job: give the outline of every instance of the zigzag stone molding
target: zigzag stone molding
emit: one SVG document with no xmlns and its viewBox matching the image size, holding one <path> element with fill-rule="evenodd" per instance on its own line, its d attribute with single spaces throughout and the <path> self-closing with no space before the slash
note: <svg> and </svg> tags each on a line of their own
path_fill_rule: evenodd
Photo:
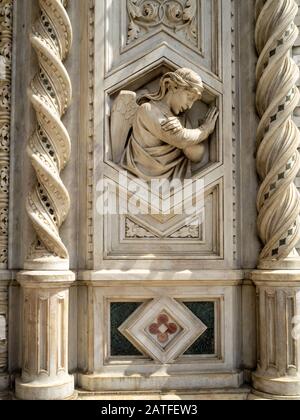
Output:
<svg viewBox="0 0 300 420">
<path fill-rule="evenodd" d="M 63 63 L 70 51 L 72 40 L 72 27 L 66 10 L 67 0 L 38 0 L 41 12 L 31 34 L 31 43 L 37 54 L 39 65 L 39 70 L 32 82 L 29 95 L 36 113 L 37 121 L 36 129 L 29 141 L 28 148 L 28 154 L 37 177 L 37 183 L 28 197 L 27 206 L 27 211 L 36 232 L 38 240 L 33 245 L 24 268 L 33 268 L 35 263 L 60 264 L 60 268 L 68 269 L 68 252 L 60 237 L 59 231 L 68 214 L 70 207 L 70 200 L 69 195 L 61 179 L 60 174 L 70 160 L 71 144 L 68 133 L 61 120 L 70 105 L 72 96 L 72 88 L 69 76 Z"/>
<path fill-rule="evenodd" d="M 13 15 L 12 11 L 13 5 L 13 0 L 0 0 L 0 89 L 0 268 L 7 269 L 8 245 L 8 217 L 9 195 L 9 170 L 10 148 L 10 127 L 11 105 L 11 82 L 12 60 L 12 49 Z"/>
<path fill-rule="evenodd" d="M 257 169 L 262 183 L 259 190 L 257 204 L 259 213 L 258 220 L 259 234 L 264 246 L 260 256 L 260 268 L 298 268 L 300 264 L 299 256 L 295 248 L 300 238 L 300 203 L 298 191 L 294 183 L 296 177 L 300 169 L 300 157 L 298 151 L 300 140 L 299 132 L 292 119 L 293 113 L 299 102 L 300 97 L 297 82 L 299 75 L 299 70 L 291 55 L 291 50 L 298 36 L 298 29 L 294 23 L 298 8 L 294 0 L 256 0 L 256 44 L 259 55 L 257 67 L 257 108 L 260 119 L 257 135 L 258 150 L 257 155 Z"/>
</svg>

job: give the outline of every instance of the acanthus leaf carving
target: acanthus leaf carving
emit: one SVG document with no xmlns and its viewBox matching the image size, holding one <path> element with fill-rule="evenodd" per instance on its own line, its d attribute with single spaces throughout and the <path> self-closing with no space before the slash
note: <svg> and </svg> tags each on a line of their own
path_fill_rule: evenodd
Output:
<svg viewBox="0 0 300 420">
<path fill-rule="evenodd" d="M 126 218 L 125 228 L 126 234 L 126 238 L 129 239 L 135 239 L 152 238 L 156 238 L 156 236 L 155 235 L 144 228 L 133 222 L 133 221 L 128 218 Z"/>
<path fill-rule="evenodd" d="M 183 19 L 187 21 L 191 21 L 195 18 L 197 10 L 197 4 L 196 0 L 188 0 L 186 4 L 186 6 L 183 13 Z"/>
<path fill-rule="evenodd" d="M 127 9 L 129 18 L 128 31 L 128 44 L 161 25 L 192 44 L 193 46 L 197 46 L 198 41 L 197 28 L 197 18 L 198 8 L 196 0 L 183 0 L 179 1 L 169 0 L 127 0 Z"/>
<path fill-rule="evenodd" d="M 153 239 L 157 238 L 180 239 L 201 239 L 201 235 L 202 231 L 200 221 L 195 222 L 185 226 L 166 236 L 162 233 L 157 235 L 149 230 L 128 218 L 126 218 L 125 225 L 125 229 L 126 239 Z"/>
<path fill-rule="evenodd" d="M 193 224 L 186 226 L 185 226 L 174 233 L 170 236 L 170 238 L 179 239 L 199 239 L 200 237 L 201 231 L 201 227 L 199 223 L 193 223 Z"/>
</svg>

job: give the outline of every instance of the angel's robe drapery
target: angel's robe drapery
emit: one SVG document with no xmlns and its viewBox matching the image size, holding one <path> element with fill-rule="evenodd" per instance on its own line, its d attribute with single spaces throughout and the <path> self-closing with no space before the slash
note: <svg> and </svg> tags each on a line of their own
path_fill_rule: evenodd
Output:
<svg viewBox="0 0 300 420">
<path fill-rule="evenodd" d="M 162 126 L 167 119 L 174 116 L 170 110 L 163 102 L 151 102 L 140 105 L 134 120 L 132 133 L 121 160 L 121 166 L 139 178 L 148 181 L 155 179 L 187 179 L 192 177 L 191 163 L 184 154 L 183 149 L 190 145 L 194 145 L 199 143 L 200 130 L 191 130 L 183 128 L 175 133 L 173 130 L 165 131 Z"/>
</svg>

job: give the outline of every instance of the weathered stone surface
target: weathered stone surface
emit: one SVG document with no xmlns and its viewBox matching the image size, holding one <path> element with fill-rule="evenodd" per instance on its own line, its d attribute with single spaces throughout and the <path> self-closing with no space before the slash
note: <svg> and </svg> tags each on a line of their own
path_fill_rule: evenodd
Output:
<svg viewBox="0 0 300 420">
<path fill-rule="evenodd" d="M 0 1 L 0 269 L 0 339 L 0 398 L 7 398 L 9 385 L 15 383 L 14 396 L 21 399 L 71 399 L 77 387 L 80 399 L 254 399 L 299 399 L 299 342 L 297 338 L 299 310 L 299 199 L 294 182 L 299 168 L 298 97 L 298 71 L 289 52 L 298 53 L 296 6 L 293 0 L 244 1 L 226 0 L 128 0 L 124 1 L 66 0 Z M 191 191 L 184 196 L 182 186 L 176 185 L 169 195 L 159 190 L 148 203 L 149 179 L 153 173 L 171 179 L 181 173 L 193 189 L 201 181 L 202 193 Z M 110 198 L 118 191 L 117 210 L 130 203 L 126 213 L 101 214 L 105 198 L 100 187 L 108 181 Z M 142 213 L 134 214 L 138 201 L 131 190 L 121 183 L 120 168 L 132 188 L 135 175 L 140 180 Z M 165 122 L 152 105 L 165 105 Z M 158 120 L 160 133 L 165 130 L 172 145 L 156 134 Z M 185 142 L 202 139 L 201 148 Z M 193 206 L 200 197 L 205 204 L 200 209 Z M 177 211 L 185 203 L 184 213 Z"/>
</svg>

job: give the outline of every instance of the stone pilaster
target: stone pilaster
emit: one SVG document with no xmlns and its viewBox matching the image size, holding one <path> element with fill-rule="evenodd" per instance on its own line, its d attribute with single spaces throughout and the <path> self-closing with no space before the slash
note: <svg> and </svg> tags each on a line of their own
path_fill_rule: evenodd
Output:
<svg viewBox="0 0 300 420">
<path fill-rule="evenodd" d="M 36 183 L 27 200 L 27 211 L 36 234 L 36 239 L 30 247 L 24 268 L 28 271 L 18 274 L 18 280 L 22 286 L 23 300 L 23 352 L 22 375 L 16 382 L 16 395 L 18 399 L 35 400 L 69 399 L 74 394 L 74 378 L 68 374 L 68 323 L 69 289 L 76 276 L 69 271 L 69 257 L 68 252 L 60 236 L 60 228 L 66 219 L 70 208 L 70 198 L 61 178 L 61 173 L 70 159 L 71 143 L 69 135 L 61 119 L 70 106 L 72 97 L 72 85 L 64 63 L 68 55 L 72 44 L 72 27 L 66 8 L 67 0 L 39 0 L 40 14 L 30 36 L 31 44 L 37 55 L 39 68 L 30 86 L 29 97 L 36 114 L 36 128 L 28 143 L 27 151 L 36 175 Z"/>
<path fill-rule="evenodd" d="M 257 287 L 257 299 L 258 339 L 258 367 L 253 376 L 253 385 L 255 390 L 263 393 L 266 398 L 300 398 L 300 347 L 299 336 L 297 340 L 297 326 L 295 323 L 300 314 L 300 271 L 275 271 L 258 271 L 253 274 L 253 279 Z"/>
<path fill-rule="evenodd" d="M 259 56 L 257 67 L 257 108 L 260 119 L 257 135 L 258 150 L 257 155 L 257 168 L 261 181 L 257 202 L 258 210 L 258 228 L 263 247 L 259 260 L 258 271 L 253 273 L 252 278 L 257 287 L 258 305 L 258 367 L 253 377 L 254 393 L 269 399 L 292 398 L 300 399 L 300 342 L 293 332 L 294 322 L 300 311 L 300 259 L 296 246 L 300 238 L 300 198 L 294 182 L 300 168 L 300 156 L 298 150 L 300 143 L 299 131 L 291 118 L 300 98 L 297 83 L 299 76 L 299 70 L 291 55 L 292 48 L 298 36 L 298 30 L 295 24 L 298 7 L 294 0 L 256 0 L 256 43 Z"/>
<path fill-rule="evenodd" d="M 16 381 L 16 394 L 19 399 L 30 400 L 54 400 L 70 398 L 74 392 L 74 378 L 68 374 L 68 335 L 69 289 L 74 280 L 72 272 L 68 275 L 64 272 L 28 272 L 19 274 L 18 279 L 22 286 L 23 300 L 23 348 L 22 375 L 21 379 Z"/>
</svg>

